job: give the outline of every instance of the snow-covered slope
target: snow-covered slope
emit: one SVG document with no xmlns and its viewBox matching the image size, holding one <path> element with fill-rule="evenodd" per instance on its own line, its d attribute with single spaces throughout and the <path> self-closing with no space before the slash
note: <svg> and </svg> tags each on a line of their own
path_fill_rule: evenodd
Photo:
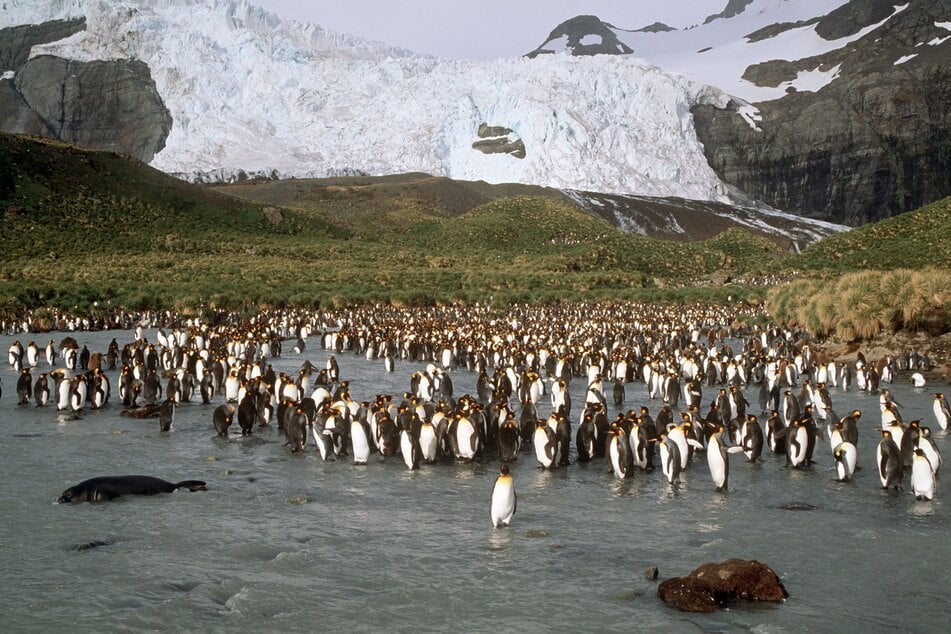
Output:
<svg viewBox="0 0 951 634">
<path fill-rule="evenodd" d="M 730 18 L 720 18 L 694 28 L 660 33 L 629 32 L 621 34 L 621 39 L 639 55 L 667 70 L 678 73 L 695 80 L 710 83 L 749 102 L 759 102 L 783 97 L 789 88 L 814 91 L 831 82 L 837 69 L 825 71 L 816 70 L 800 73 L 796 80 L 783 83 L 775 87 L 760 87 L 742 78 L 748 66 L 774 59 L 797 60 L 836 50 L 876 29 L 887 20 L 868 26 L 849 36 L 827 41 L 817 33 L 815 23 L 795 27 L 757 41 L 752 41 L 747 36 L 764 27 L 776 24 L 808 22 L 846 4 L 848 0 L 753 0 L 742 12 Z M 896 13 L 907 6 L 906 2 L 896 0 Z"/>
<path fill-rule="evenodd" d="M 596 53 L 630 54 L 645 59 L 669 72 L 677 73 L 696 81 L 711 84 L 750 103 L 782 98 L 790 89 L 816 91 L 833 80 L 839 68 L 815 69 L 800 72 L 796 78 L 773 87 L 758 86 L 742 77 L 749 66 L 771 60 L 799 60 L 839 49 L 873 31 L 906 8 L 909 0 L 895 0 L 891 14 L 847 36 L 825 39 L 817 29 L 820 18 L 847 4 L 850 0 L 736 0 L 726 3 L 723 13 L 710 16 L 701 23 L 682 29 L 660 29 L 654 28 L 630 30 L 582 16 L 561 24 L 531 56 L 543 52 L 566 52 L 573 55 L 586 55 Z M 772 27 L 771 31 L 748 37 L 767 27 Z M 566 30 L 573 31 L 574 37 L 564 36 Z"/>
<path fill-rule="evenodd" d="M 316 26 L 284 21 L 242 0 L 123 0 L 6 0 L 0 7 L 0 24 L 22 24 L 85 14 L 88 30 L 65 41 L 34 48 L 32 55 L 47 53 L 83 60 L 135 57 L 147 62 L 159 91 L 174 120 L 165 148 L 151 163 L 161 170 L 195 176 L 202 173 L 260 172 L 304 176 L 360 171 L 372 174 L 419 171 L 461 179 L 529 183 L 568 189 L 725 201 L 735 196 L 707 164 L 688 109 L 698 102 L 725 105 L 729 97 L 718 90 L 667 73 L 635 56 L 580 58 L 563 55 L 470 62 L 431 58 L 328 32 Z M 480 124 L 509 127 L 527 148 L 524 160 L 508 154 L 484 154 L 472 148 Z"/>
</svg>

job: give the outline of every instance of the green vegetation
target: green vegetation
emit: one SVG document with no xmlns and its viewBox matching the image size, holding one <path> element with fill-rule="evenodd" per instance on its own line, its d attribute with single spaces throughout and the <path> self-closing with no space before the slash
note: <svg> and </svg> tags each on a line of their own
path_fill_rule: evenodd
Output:
<svg viewBox="0 0 951 634">
<path fill-rule="evenodd" d="M 674 300 L 761 296 L 750 289 L 694 287 L 690 282 L 722 267 L 740 273 L 764 255 L 778 257 L 778 246 L 740 230 L 705 243 L 670 243 L 622 233 L 554 197 L 516 196 L 486 202 L 454 217 L 430 214 L 414 199 L 397 197 L 362 206 L 347 216 L 340 200 L 306 200 L 275 207 L 181 182 L 124 156 L 5 135 L 0 140 L 16 184 L 0 202 L 5 215 L 0 247 L 5 255 L 0 265 L 0 294 L 7 298 L 0 311 L 45 306 L 80 311 L 105 310 L 109 307 L 193 309 L 198 306 L 319 306 L 384 301 L 403 305 L 483 301 L 493 302 L 664 299 Z"/>
<path fill-rule="evenodd" d="M 340 306 L 365 302 L 423 305 L 457 302 L 658 301 L 764 301 L 764 286 L 713 285 L 709 280 L 779 274 L 803 279 L 770 290 L 767 306 L 776 317 L 807 326 L 818 333 L 864 338 L 882 329 L 912 327 L 937 332 L 949 329 L 948 268 L 951 264 L 951 200 L 821 241 L 797 256 L 786 254 L 772 241 L 735 228 L 704 242 L 680 243 L 627 234 L 543 191 L 492 198 L 477 183 L 461 189 L 434 178 L 428 190 L 405 187 L 398 176 L 319 188 L 307 187 L 304 181 L 248 182 L 231 187 L 202 187 L 184 183 L 125 156 L 0 134 L 0 208 L 5 216 L 0 241 L 0 315 L 40 306 L 90 313 L 115 308 L 174 308 L 185 312 L 206 307 Z M 916 268 L 940 267 L 929 271 L 843 273 L 899 267 Z"/>
<path fill-rule="evenodd" d="M 898 268 L 951 267 L 951 198 L 946 198 L 914 211 L 861 227 L 849 232 L 828 237 L 810 246 L 799 256 L 790 258 L 785 266 L 809 272 L 837 274 L 867 269 L 888 270 Z"/>
</svg>

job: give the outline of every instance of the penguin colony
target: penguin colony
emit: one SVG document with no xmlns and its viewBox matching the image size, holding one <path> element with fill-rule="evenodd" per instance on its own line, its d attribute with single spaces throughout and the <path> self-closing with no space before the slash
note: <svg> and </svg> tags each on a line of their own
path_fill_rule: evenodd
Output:
<svg viewBox="0 0 951 634">
<path fill-rule="evenodd" d="M 904 422 L 888 387 L 899 372 L 914 372 L 910 381 L 922 388 L 931 360 L 915 352 L 868 362 L 861 353 L 853 364 L 838 363 L 821 348 L 814 350 L 805 332 L 776 327 L 732 327 L 755 311 L 712 306 L 665 307 L 644 304 L 602 305 L 579 304 L 543 307 L 514 306 L 503 312 L 480 306 L 404 309 L 376 306 L 329 312 L 283 311 L 255 316 L 218 315 L 212 324 L 157 313 L 150 320 L 159 327 L 155 343 L 144 340 L 141 321 L 133 340 L 121 346 L 114 338 L 104 355 L 77 346 L 13 342 L 8 351 L 19 403 L 74 411 L 107 406 L 113 394 L 106 370 L 117 370 L 117 396 L 127 416 L 158 417 L 162 432 L 172 429 L 176 407 L 185 402 L 217 403 L 212 417 L 215 433 L 227 437 L 235 421 L 242 435 L 275 423 L 292 453 L 315 449 L 324 460 L 348 459 L 365 465 L 373 454 L 401 459 L 409 470 L 430 464 L 499 459 L 503 465 L 490 497 L 493 526 L 508 526 L 516 507 L 514 484 L 507 462 L 533 460 L 546 469 L 565 468 L 573 461 L 604 460 L 605 468 L 619 480 L 659 468 L 670 485 L 703 454 L 715 490 L 728 491 L 731 455 L 754 463 L 766 452 L 785 456 L 786 467 L 798 469 L 812 465 L 816 450 L 827 442 L 838 480 L 849 481 L 858 467 L 857 444 L 862 411 L 837 415 L 828 387 L 878 394 L 881 423 L 874 464 L 884 489 L 902 489 L 907 475 L 917 500 L 932 500 L 941 456 L 930 429 L 919 420 Z M 423 363 L 424 369 L 413 372 L 403 395 L 380 394 L 356 402 L 336 357 L 347 352 L 382 361 L 385 371 L 394 371 L 397 360 Z M 282 355 L 283 341 L 295 341 L 294 354 L 304 355 L 312 333 L 330 356 L 321 368 L 305 359 L 295 375 L 275 371 L 268 360 Z M 456 395 L 451 375 L 462 370 L 477 374 L 476 394 Z M 932 395 L 934 421 L 945 431 L 951 417 L 945 395 Z M 634 383 L 641 384 L 650 406 L 623 408 Z M 585 386 L 583 402 L 572 404 L 568 386 L 578 380 Z M 734 353 L 731 341 L 742 341 L 742 352 Z M 618 413 L 611 419 L 606 394 Z M 743 393 L 757 393 L 755 407 Z M 44 361 L 51 369 L 33 376 Z M 551 413 L 540 417 L 539 405 Z"/>
</svg>

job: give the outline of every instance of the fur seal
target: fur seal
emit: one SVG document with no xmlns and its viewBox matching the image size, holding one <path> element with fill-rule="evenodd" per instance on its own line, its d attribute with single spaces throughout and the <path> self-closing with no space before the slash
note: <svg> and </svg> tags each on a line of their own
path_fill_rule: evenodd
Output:
<svg viewBox="0 0 951 634">
<path fill-rule="evenodd" d="M 112 500 L 123 495 L 152 495 L 162 493 L 168 493 L 180 488 L 186 488 L 190 491 L 206 491 L 206 483 L 198 480 L 188 480 L 176 483 L 172 483 L 157 477 L 140 475 L 127 475 L 125 476 L 104 476 L 92 478 L 84 481 L 65 490 L 58 499 L 59 503 L 95 502 Z"/>
</svg>

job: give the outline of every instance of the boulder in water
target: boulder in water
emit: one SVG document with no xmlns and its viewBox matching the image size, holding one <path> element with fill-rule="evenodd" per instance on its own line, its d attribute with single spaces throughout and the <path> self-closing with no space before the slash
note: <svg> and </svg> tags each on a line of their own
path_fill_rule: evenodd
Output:
<svg viewBox="0 0 951 634">
<path fill-rule="evenodd" d="M 776 573 L 766 564 L 753 560 L 730 559 L 721 563 L 710 563 L 702 565 L 685 577 L 677 577 L 665 580 L 658 586 L 658 596 L 667 603 L 681 610 L 696 612 L 711 612 L 727 604 L 741 599 L 778 602 L 786 599 L 789 595 Z"/>
</svg>

